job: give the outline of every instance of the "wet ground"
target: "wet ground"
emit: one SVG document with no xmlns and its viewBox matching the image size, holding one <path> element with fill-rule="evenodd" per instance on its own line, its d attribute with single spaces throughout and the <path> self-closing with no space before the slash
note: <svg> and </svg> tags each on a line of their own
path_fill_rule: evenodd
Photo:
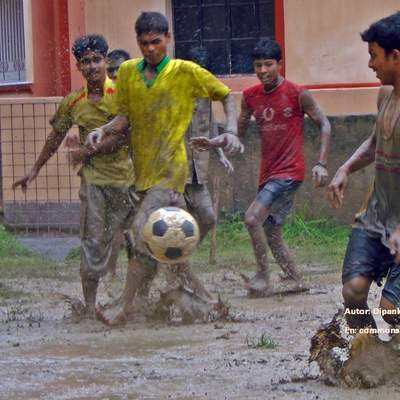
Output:
<svg viewBox="0 0 400 400">
<path fill-rule="evenodd" d="M 109 328 L 96 321 L 73 322 L 63 295 L 80 295 L 78 270 L 76 266 L 63 272 L 55 279 L 7 279 L 2 284 L 25 293 L 20 299 L 3 300 L 0 304 L 0 400 L 55 400 L 192 399 L 290 399 L 303 400 L 324 399 L 328 400 L 345 399 L 400 399 L 400 386 L 385 386 L 369 390 L 356 390 L 326 386 L 318 380 L 318 369 L 308 363 L 310 339 L 322 322 L 330 319 L 337 309 L 340 299 L 339 274 L 314 267 L 305 269 L 313 287 L 310 293 L 261 299 L 246 299 L 239 271 L 221 270 L 201 275 L 211 291 L 221 293 L 241 322 L 199 324 L 178 326 L 157 322 L 132 321 L 122 328 Z M 264 346 L 269 348 L 252 348 L 262 334 L 272 340 L 276 346 Z M 373 302 L 378 302 L 378 292 L 374 291 L 371 297 Z M 108 301 L 102 286 L 100 301 Z"/>
<path fill-rule="evenodd" d="M 42 234 L 33 236 L 21 235 L 16 237 L 18 242 L 22 244 L 23 246 L 52 260 L 61 261 L 65 259 L 72 249 L 77 247 L 81 244 L 78 236 L 74 236 L 68 235 L 69 236 L 62 235 L 56 236 L 52 234 L 48 236 Z"/>
</svg>

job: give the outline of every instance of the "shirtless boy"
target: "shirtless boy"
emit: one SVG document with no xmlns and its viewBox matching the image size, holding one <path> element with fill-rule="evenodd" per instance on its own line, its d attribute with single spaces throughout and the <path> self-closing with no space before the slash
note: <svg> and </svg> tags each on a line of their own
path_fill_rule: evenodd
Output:
<svg viewBox="0 0 400 400">
<path fill-rule="evenodd" d="M 345 313 L 349 327 L 355 329 L 370 327 L 376 330 L 376 323 L 367 304 L 369 289 L 374 280 L 379 286 L 386 277 L 380 304 L 383 319 L 390 325 L 400 324 L 400 303 L 400 190 L 400 70 L 400 11 L 374 23 L 361 34 L 362 41 L 367 42 L 370 56 L 368 65 L 376 74 L 383 86 L 379 91 L 377 102 L 378 112 L 375 126 L 370 136 L 338 170 L 329 186 L 329 192 L 332 204 L 336 208 L 342 205 L 350 174 L 374 163 L 375 169 L 374 184 L 367 200 L 366 206 L 356 217 L 343 265 L 342 278 L 343 287 L 342 292 L 346 309 Z"/>
</svg>

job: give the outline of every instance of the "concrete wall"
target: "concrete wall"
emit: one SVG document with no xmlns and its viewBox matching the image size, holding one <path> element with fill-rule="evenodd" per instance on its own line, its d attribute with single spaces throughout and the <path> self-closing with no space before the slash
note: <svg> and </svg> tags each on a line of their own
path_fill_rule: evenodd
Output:
<svg viewBox="0 0 400 400">
<path fill-rule="evenodd" d="M 342 209 L 336 210 L 331 208 L 326 198 L 326 189 L 315 189 L 311 177 L 311 170 L 318 158 L 320 142 L 316 127 L 310 120 L 306 120 L 305 129 L 305 144 L 304 148 L 307 168 L 306 178 L 296 198 L 295 209 L 311 218 L 332 217 L 341 223 L 347 224 L 351 222 L 356 211 L 360 208 L 373 173 L 372 166 L 352 175 L 349 189 L 346 194 L 345 203 Z M 238 155 L 233 158 L 235 174 L 230 177 L 226 175 L 213 156 L 210 166 L 210 187 L 212 191 L 212 178 L 215 174 L 219 174 L 225 183 L 221 185 L 220 198 L 220 209 L 228 213 L 245 211 L 256 195 L 258 183 L 260 151 L 258 130 L 255 123 L 251 123 L 244 141 L 245 151 L 243 155 Z M 329 159 L 330 180 L 338 168 L 370 134 L 374 123 L 375 115 L 368 114 L 366 115 L 342 116 L 329 117 L 332 127 L 333 134 Z"/>
</svg>

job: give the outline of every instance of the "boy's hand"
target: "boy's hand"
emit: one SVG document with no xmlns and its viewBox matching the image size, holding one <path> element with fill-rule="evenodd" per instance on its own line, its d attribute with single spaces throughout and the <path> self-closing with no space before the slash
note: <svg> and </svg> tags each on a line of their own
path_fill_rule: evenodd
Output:
<svg viewBox="0 0 400 400">
<path fill-rule="evenodd" d="M 90 156 L 90 153 L 88 148 L 81 146 L 76 148 L 71 149 L 68 153 L 69 161 L 73 167 L 74 168 L 75 168 L 80 164 L 81 164 L 85 163 Z"/>
<path fill-rule="evenodd" d="M 328 188 L 328 196 L 330 200 L 331 204 L 334 208 L 338 208 L 342 206 L 343 202 L 344 194 L 348 184 L 348 174 L 343 168 L 339 168 L 331 182 Z"/>
<path fill-rule="evenodd" d="M 312 172 L 312 177 L 314 181 L 315 187 L 322 187 L 326 185 L 328 177 L 328 172 L 327 168 L 322 165 L 318 164 L 313 167 Z"/>
<path fill-rule="evenodd" d="M 99 143 L 100 143 L 105 134 L 104 129 L 102 128 L 97 128 L 95 129 L 89 133 L 85 141 L 85 145 L 93 146 L 94 144 Z"/>
<path fill-rule="evenodd" d="M 190 144 L 195 150 L 200 151 L 210 150 L 210 149 L 219 147 L 223 148 L 224 152 L 228 154 L 233 154 L 238 152 L 243 153 L 244 149 L 243 145 L 240 141 L 237 136 L 229 133 L 224 133 L 212 139 L 205 137 L 197 137 L 190 139 Z"/>
<path fill-rule="evenodd" d="M 27 174 L 23 177 L 19 179 L 13 183 L 12 188 L 13 189 L 15 190 L 20 185 L 23 192 L 24 193 L 25 193 L 27 189 L 27 186 L 37 177 L 39 170 L 38 172 L 35 168 L 31 168 L 33 169 Z"/>
<path fill-rule="evenodd" d="M 225 133 L 212 140 L 217 140 L 217 139 L 221 140 L 221 146 L 217 146 L 219 147 L 223 147 L 224 152 L 227 154 L 243 153 L 244 149 L 244 146 L 236 135 L 229 133 Z"/>
<path fill-rule="evenodd" d="M 219 161 L 223 167 L 227 170 L 228 174 L 232 174 L 234 172 L 234 168 L 232 163 L 222 154 L 219 158 Z"/>
<path fill-rule="evenodd" d="M 68 134 L 65 140 L 65 146 L 68 148 L 74 148 L 79 146 L 80 145 L 79 138 L 75 135 L 70 135 Z"/>
</svg>

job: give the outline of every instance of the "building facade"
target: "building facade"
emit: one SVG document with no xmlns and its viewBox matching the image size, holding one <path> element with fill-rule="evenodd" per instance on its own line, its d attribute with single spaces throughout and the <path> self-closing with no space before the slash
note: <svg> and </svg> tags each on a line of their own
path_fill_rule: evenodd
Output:
<svg viewBox="0 0 400 400">
<path fill-rule="evenodd" d="M 253 46 L 260 37 L 273 37 L 280 43 L 284 54 L 283 73 L 289 79 L 308 87 L 328 115 L 374 113 L 376 109 L 376 95 L 379 85 L 374 73 L 367 66 L 368 60 L 367 45 L 361 41 L 359 33 L 376 20 L 398 10 L 399 0 L 251 0 L 0 0 L 0 108 L 2 204 L 6 220 L 11 224 L 31 226 L 58 224 L 63 220 L 66 227 L 77 225 L 78 181 L 75 171 L 71 170 L 63 150 L 51 160 L 27 194 L 11 190 L 11 183 L 30 169 L 40 150 L 49 131 L 48 121 L 62 96 L 82 85 L 83 81 L 77 70 L 70 48 L 76 37 L 88 33 L 99 33 L 105 36 L 111 48 L 124 48 L 134 57 L 140 57 L 134 31 L 134 23 L 141 11 L 160 11 L 168 17 L 173 35 L 169 51 L 171 56 L 184 58 L 193 45 L 202 45 L 208 49 L 211 62 L 210 67 L 235 93 L 239 105 L 242 89 L 258 82 L 253 73 L 250 55 Z M 216 106 L 217 120 L 222 111 Z"/>
</svg>

